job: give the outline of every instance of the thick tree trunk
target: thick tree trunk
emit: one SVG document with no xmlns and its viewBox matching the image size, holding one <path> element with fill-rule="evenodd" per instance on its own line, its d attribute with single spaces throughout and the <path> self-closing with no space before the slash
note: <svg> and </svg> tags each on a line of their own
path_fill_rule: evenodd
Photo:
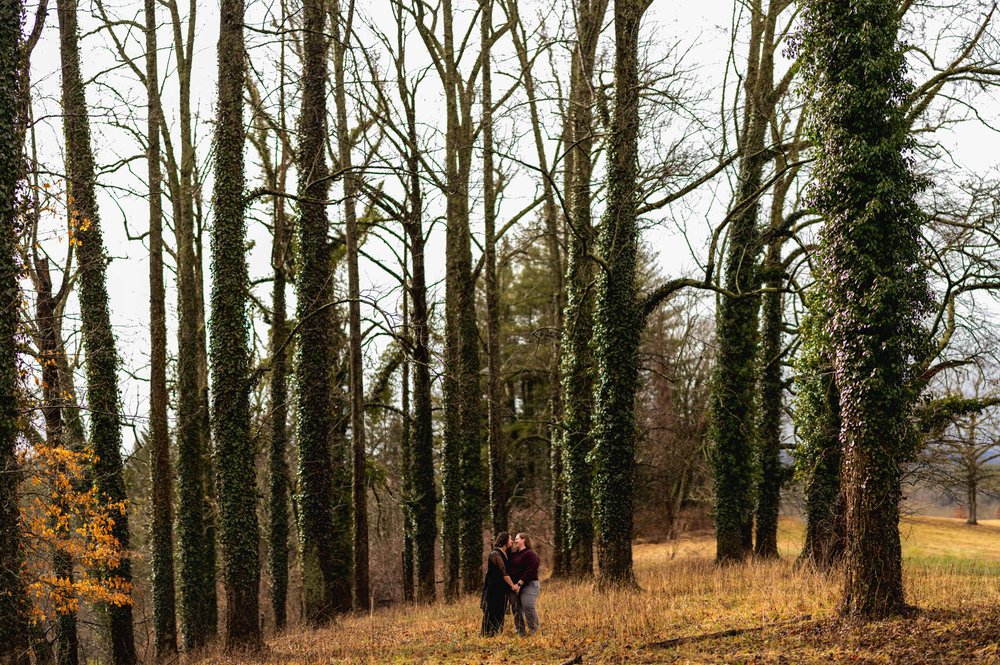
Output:
<svg viewBox="0 0 1000 665">
<path fill-rule="evenodd" d="M 332 619 L 336 602 L 333 588 L 335 581 L 334 560 L 328 555 L 334 542 L 332 473 L 330 448 L 329 375 L 331 340 L 325 317 L 316 313 L 326 304 L 332 275 L 327 240 L 329 225 L 325 203 L 329 186 L 325 152 L 327 106 L 326 93 L 328 42 L 324 2 L 311 0 L 303 4 L 303 39 L 302 104 L 299 122 L 299 178 L 300 216 L 297 227 L 299 257 L 296 278 L 299 331 L 296 360 L 298 399 L 299 510 L 306 620 L 317 625 Z"/>
<path fill-rule="evenodd" d="M 405 341 L 406 348 L 401 366 L 401 394 L 402 430 L 400 440 L 402 462 L 403 524 L 402 580 L 404 602 L 411 602 L 415 601 L 414 568 L 413 473 L 411 437 L 410 386 L 410 366 L 409 353 L 412 348 L 409 319 L 409 294 L 408 277 L 409 241 L 404 235 L 402 264 L 403 276 L 402 311 L 403 323 L 402 337 Z"/>
<path fill-rule="evenodd" d="M 880 618 L 905 612 L 900 539 L 898 531 L 901 469 L 913 447 L 912 410 L 916 396 L 911 358 L 918 356 L 924 334 L 919 324 L 929 301 L 925 270 L 921 266 L 920 214 L 914 199 L 919 186 L 911 171 L 905 114 L 899 101 L 906 98 L 905 59 L 897 38 L 899 30 L 898 4 L 890 0 L 866 0 L 849 4 L 816 1 L 805 3 L 803 41 L 807 80 L 812 87 L 810 108 L 817 146 L 815 206 L 826 218 L 820 253 L 818 281 L 830 311 L 829 331 L 835 381 L 839 390 L 846 518 L 845 587 L 842 611 L 853 618 Z"/>
<path fill-rule="evenodd" d="M 80 65 L 76 0 L 58 0 L 58 6 L 62 81 L 62 98 L 72 234 L 77 243 L 79 266 L 79 295 L 86 360 L 91 432 L 90 437 L 96 461 L 92 473 L 101 500 L 109 504 L 118 504 L 126 500 L 121 451 L 121 430 L 117 376 L 118 360 L 115 340 L 111 326 L 106 280 L 107 257 L 104 249 L 97 204 L 94 161 L 90 136 L 89 117 Z M 111 627 L 112 658 L 115 665 L 131 665 L 137 661 L 131 605 L 108 607 Z M 112 534 L 127 552 L 129 545 L 128 516 L 122 515 L 113 525 Z M 117 567 L 106 571 L 107 575 L 131 583 L 130 559 L 124 556 Z"/>
<path fill-rule="evenodd" d="M 597 43 L 608 4 L 608 0 L 580 0 L 578 6 L 577 45 L 572 59 L 569 107 L 571 133 L 566 147 L 572 170 L 567 173 L 570 207 L 568 255 L 566 269 L 566 299 L 562 333 L 563 442 L 566 491 L 564 507 L 570 564 L 574 577 L 589 577 L 593 575 L 593 549 L 594 527 L 591 462 L 587 460 L 594 442 L 591 436 L 594 386 L 591 347 L 593 331 L 593 265 L 590 256 L 595 242 L 591 211 L 592 152 L 594 147 L 592 110 L 593 98 L 592 87 Z"/>
<path fill-rule="evenodd" d="M 246 228 L 244 213 L 244 156 L 243 87 L 246 65 L 243 30 L 244 0 L 222 0 L 220 11 L 220 31 L 218 45 L 218 88 L 214 201 L 215 221 L 212 231 L 211 366 L 213 391 L 212 412 L 214 433 L 220 540 L 223 550 L 226 599 L 226 649 L 255 649 L 262 647 L 258 606 L 259 580 L 258 524 L 256 510 L 256 485 L 253 444 L 250 437 L 248 324 L 246 311 L 247 269 L 244 247 Z"/>
<path fill-rule="evenodd" d="M 0 662 L 22 665 L 29 662 L 29 635 L 27 598 L 20 574 L 23 552 L 18 492 L 20 476 L 15 449 L 18 435 L 18 410 L 16 397 L 18 385 L 17 338 L 21 295 L 18 285 L 19 265 L 16 257 L 17 229 L 17 191 L 23 173 L 22 152 L 18 129 L 18 110 L 21 106 L 20 71 L 20 48 L 23 4 L 20 0 L 0 3 L 0 144 L 8 147 L 0 153 L 0 617 Z"/>
<path fill-rule="evenodd" d="M 160 135 L 161 113 L 159 95 L 155 0 L 144 0 L 146 40 L 146 78 L 148 109 L 147 128 L 147 161 L 149 196 L 151 364 L 150 395 L 150 467 L 153 509 L 152 522 L 152 542 L 154 645 L 156 658 L 162 660 L 170 659 L 177 654 L 177 629 L 175 603 L 175 583 L 173 561 L 173 478 L 167 417 L 168 399 L 166 376 L 166 313 L 163 271 L 162 204 L 162 178 L 160 166 Z"/>
<path fill-rule="evenodd" d="M 639 95 L 639 26 L 646 3 L 642 0 L 615 0 L 615 104 L 608 155 L 608 202 L 599 237 L 600 253 L 607 265 L 599 280 L 596 300 L 593 349 L 597 377 L 594 417 L 594 492 L 596 521 L 599 525 L 598 549 L 599 583 L 602 587 L 633 586 L 635 581 L 632 563 L 633 504 L 635 485 L 635 453 L 637 434 L 635 399 L 639 383 L 639 340 L 643 319 L 637 295 L 636 270 L 639 235 L 637 224 Z"/>
</svg>

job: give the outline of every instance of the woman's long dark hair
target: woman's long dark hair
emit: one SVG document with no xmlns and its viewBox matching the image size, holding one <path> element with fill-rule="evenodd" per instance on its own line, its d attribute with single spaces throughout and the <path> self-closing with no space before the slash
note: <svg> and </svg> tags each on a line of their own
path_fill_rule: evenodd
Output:
<svg viewBox="0 0 1000 665">
<path fill-rule="evenodd" d="M 507 545 L 510 538 L 510 534 L 505 531 L 498 533 L 494 543 L 493 547 L 497 549 L 501 548 Z"/>
</svg>

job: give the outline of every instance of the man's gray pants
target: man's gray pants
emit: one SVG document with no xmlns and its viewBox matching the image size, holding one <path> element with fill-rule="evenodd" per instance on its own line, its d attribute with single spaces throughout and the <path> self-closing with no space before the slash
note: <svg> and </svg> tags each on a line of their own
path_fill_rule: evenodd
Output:
<svg viewBox="0 0 1000 665">
<path fill-rule="evenodd" d="M 540 582 L 535 580 L 522 587 L 520 593 L 511 593 L 511 606 L 516 631 L 519 636 L 537 632 L 540 627 L 540 622 L 536 607 L 537 600 L 540 593 Z"/>
</svg>

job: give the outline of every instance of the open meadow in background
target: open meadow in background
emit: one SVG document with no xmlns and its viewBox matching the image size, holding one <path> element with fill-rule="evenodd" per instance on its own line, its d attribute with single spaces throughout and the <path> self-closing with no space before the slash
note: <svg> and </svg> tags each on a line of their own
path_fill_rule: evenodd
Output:
<svg viewBox="0 0 1000 665">
<path fill-rule="evenodd" d="M 714 562 L 714 540 L 710 533 L 685 535 L 671 542 L 636 544 L 634 553 L 639 592 L 596 594 L 592 584 L 544 580 L 539 605 L 543 626 L 541 634 L 526 638 L 515 636 L 509 617 L 502 634 L 494 638 L 480 638 L 478 599 L 468 598 L 453 604 L 395 606 L 360 616 L 346 616 L 321 631 L 295 627 L 269 640 L 259 663 L 478 663 L 559 664 L 579 655 L 584 663 L 1000 663 L 1000 520 L 982 520 L 980 526 L 969 526 L 957 518 L 911 516 L 901 521 L 907 601 L 915 607 L 914 616 L 855 625 L 839 617 L 835 610 L 842 591 L 842 575 L 816 572 L 795 564 L 803 539 L 803 524 L 796 518 L 782 518 L 779 530 L 780 559 L 717 567 Z M 245 659 L 199 653 L 198 660 L 219 665 L 249 662 Z"/>
</svg>

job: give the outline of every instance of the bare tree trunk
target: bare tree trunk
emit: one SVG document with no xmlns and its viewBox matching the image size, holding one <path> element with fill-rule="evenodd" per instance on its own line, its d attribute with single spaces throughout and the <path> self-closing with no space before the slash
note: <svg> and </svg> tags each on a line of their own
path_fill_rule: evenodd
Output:
<svg viewBox="0 0 1000 665">
<path fill-rule="evenodd" d="M 496 189 L 494 179 L 493 147 L 492 86 L 489 42 L 492 36 L 492 0 L 481 0 L 481 39 L 482 113 L 481 128 L 483 144 L 483 177 L 485 236 L 484 240 L 486 301 L 487 316 L 486 336 L 488 376 L 487 406 L 490 494 L 493 534 L 508 530 L 505 445 L 502 436 L 502 411 L 499 307 L 500 301 L 497 283 L 496 248 Z"/>
<path fill-rule="evenodd" d="M 966 523 L 970 525 L 977 525 L 977 498 L 978 492 L 977 473 L 978 469 L 974 467 L 969 470 L 967 477 L 967 499 L 968 513 Z"/>
<path fill-rule="evenodd" d="M 167 417 L 168 399 L 166 376 L 166 313 L 163 274 L 162 203 L 162 178 L 160 166 L 160 129 L 162 113 L 159 96 L 155 0 L 144 0 L 146 43 L 146 80 L 148 111 L 147 126 L 147 159 L 149 192 L 151 377 L 150 382 L 150 467 L 153 509 L 152 524 L 152 543 L 154 642 L 156 659 L 168 660 L 177 654 L 177 633 L 173 557 L 173 474 L 170 456 L 169 433 Z"/>
<path fill-rule="evenodd" d="M 334 91 L 337 121 L 337 137 L 340 169 L 345 170 L 344 183 L 344 198 L 348 279 L 348 308 L 351 402 L 351 425 L 353 460 L 352 484 L 353 493 L 354 603 L 356 609 L 366 611 L 370 609 L 368 522 L 367 509 L 367 484 L 366 479 L 367 455 L 365 437 L 363 377 L 361 337 L 360 296 L 358 266 L 358 244 L 356 198 L 359 188 L 356 174 L 352 172 L 350 131 L 348 126 L 345 81 L 345 60 L 351 37 L 352 28 L 348 20 L 353 14 L 353 0 L 345 14 L 338 0 L 334 0 L 337 19 L 333 25 L 335 86 Z M 343 34 L 340 27 L 341 19 L 345 24 Z"/>
<path fill-rule="evenodd" d="M 195 14 L 196 3 L 190 2 L 186 36 L 176 0 L 166 0 L 171 17 L 174 57 L 177 65 L 180 137 L 180 163 L 171 158 L 171 198 L 173 202 L 177 281 L 178 341 L 176 378 L 177 386 L 177 466 L 179 597 L 183 647 L 188 651 L 204 646 L 215 633 L 216 614 L 215 528 L 211 522 L 212 506 L 209 497 L 213 483 L 210 472 L 209 451 L 210 427 L 206 424 L 207 403 L 203 385 L 204 317 L 202 308 L 200 257 L 196 251 L 194 171 L 196 158 L 193 134 L 191 87 Z"/>
<path fill-rule="evenodd" d="M 78 245 L 81 316 L 87 365 L 88 399 L 91 415 L 91 441 L 96 461 L 92 473 L 101 500 L 109 504 L 117 504 L 126 500 L 121 451 L 121 431 L 117 378 L 118 360 L 115 340 L 111 326 L 106 280 L 106 257 L 97 206 L 94 161 L 90 137 L 89 114 L 80 67 L 79 43 L 76 0 L 58 0 L 64 123 L 72 232 Z M 131 665 L 137 662 L 131 605 L 108 607 L 111 626 L 112 659 L 115 665 Z M 122 548 L 129 550 L 129 534 L 127 516 L 123 515 L 113 525 L 112 532 Z M 117 567 L 106 571 L 107 575 L 131 583 L 130 559 L 124 556 Z"/>
<path fill-rule="evenodd" d="M 214 438 L 216 449 L 216 473 L 220 513 L 220 536 L 224 558 L 226 601 L 226 648 L 258 650 L 261 646 L 261 632 L 258 609 L 259 587 L 259 563 L 254 452 L 250 437 L 248 324 L 246 311 L 247 267 L 243 246 L 246 233 L 244 210 L 244 155 L 243 88 L 246 66 L 243 26 L 244 0 L 222 0 L 220 11 L 220 31 L 218 45 L 218 88 L 215 175 L 215 223 L 212 230 L 212 259 L 211 356 Z"/>
</svg>

